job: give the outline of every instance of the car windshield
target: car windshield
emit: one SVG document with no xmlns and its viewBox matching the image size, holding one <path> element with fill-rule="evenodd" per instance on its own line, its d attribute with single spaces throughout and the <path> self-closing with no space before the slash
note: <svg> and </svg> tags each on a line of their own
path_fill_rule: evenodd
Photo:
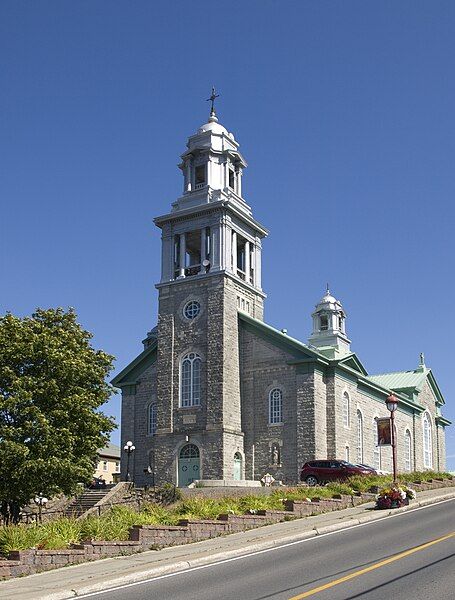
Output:
<svg viewBox="0 0 455 600">
<path fill-rule="evenodd" d="M 358 468 L 358 465 L 351 463 L 350 463 L 346 461 L 340 461 L 340 464 L 344 466 L 356 468 Z"/>
</svg>

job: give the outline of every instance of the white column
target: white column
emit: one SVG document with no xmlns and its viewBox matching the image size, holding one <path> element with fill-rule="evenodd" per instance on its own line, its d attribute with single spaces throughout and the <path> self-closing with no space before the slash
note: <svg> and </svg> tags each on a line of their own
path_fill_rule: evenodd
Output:
<svg viewBox="0 0 455 600">
<path fill-rule="evenodd" d="M 201 229 L 201 234 L 200 255 L 200 264 L 201 262 L 200 272 L 203 273 L 205 272 L 205 268 L 202 264 L 203 262 L 206 258 L 206 231 L 205 227 Z"/>
<path fill-rule="evenodd" d="M 224 234 L 224 244 L 222 264 L 222 268 L 232 273 L 232 231 L 230 227 L 223 223 L 222 226 Z"/>
<path fill-rule="evenodd" d="M 162 234 L 162 271 L 161 282 L 168 281 L 174 279 L 173 264 L 173 239 L 171 236 Z"/>
<path fill-rule="evenodd" d="M 256 267 L 255 269 L 256 255 L 257 250 L 255 244 L 253 244 L 251 253 L 250 254 L 250 259 L 251 263 L 250 265 L 250 269 L 252 269 L 252 282 L 251 280 L 252 285 L 256 286 Z"/>
<path fill-rule="evenodd" d="M 242 170 L 243 169 L 239 168 L 237 174 L 237 189 L 236 191 L 237 195 L 241 197 L 242 195 Z"/>
<path fill-rule="evenodd" d="M 232 231 L 232 270 L 236 275 L 237 271 L 237 233 L 234 231 Z"/>
<path fill-rule="evenodd" d="M 191 162 L 192 161 L 188 160 L 186 166 L 186 191 L 189 192 L 190 192 L 192 188 L 191 181 Z"/>
<path fill-rule="evenodd" d="M 209 156 L 206 167 L 206 184 L 213 188 L 212 166 L 212 162 L 211 161 L 210 156 Z"/>
<path fill-rule="evenodd" d="M 260 240 L 259 241 L 257 237 L 256 241 L 255 264 L 255 274 L 256 286 L 260 289 L 262 289 L 261 284 L 261 250 L 262 246 Z"/>
<path fill-rule="evenodd" d="M 185 233 L 181 233 L 183 234 L 180 234 L 180 245 L 179 268 L 179 278 L 185 277 L 185 269 L 186 247 L 186 237 Z"/>
<path fill-rule="evenodd" d="M 250 281 L 250 242 L 246 240 L 244 249 L 245 257 L 245 280 L 248 284 Z"/>
<path fill-rule="evenodd" d="M 211 270 L 219 270 L 220 268 L 222 258 L 221 255 L 221 248 L 220 244 L 221 238 L 221 226 L 218 224 L 211 227 Z"/>
</svg>

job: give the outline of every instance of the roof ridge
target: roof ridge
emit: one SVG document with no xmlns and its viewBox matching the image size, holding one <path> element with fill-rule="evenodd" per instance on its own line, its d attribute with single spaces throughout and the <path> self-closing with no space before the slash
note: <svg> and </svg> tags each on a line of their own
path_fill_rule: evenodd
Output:
<svg viewBox="0 0 455 600">
<path fill-rule="evenodd" d="M 395 371 L 382 373 L 372 374 L 368 376 L 370 377 L 383 376 L 389 375 L 393 375 L 407 373 L 416 373 L 420 372 L 416 369 L 409 369 L 411 370 L 407 370 Z"/>
<path fill-rule="evenodd" d="M 243 311 L 238 310 L 238 317 L 243 318 L 247 321 L 251 321 L 257 324 L 270 330 L 281 337 L 284 340 L 290 341 L 301 346 L 310 352 L 325 360 L 329 359 L 317 349 L 288 334 L 286 329 L 286 333 L 272 325 L 271 325 L 263 320 L 258 319 Z"/>
</svg>

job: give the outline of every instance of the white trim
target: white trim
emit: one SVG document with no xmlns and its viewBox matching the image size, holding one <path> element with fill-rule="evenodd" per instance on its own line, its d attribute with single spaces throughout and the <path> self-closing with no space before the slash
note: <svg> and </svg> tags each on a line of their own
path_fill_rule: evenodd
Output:
<svg viewBox="0 0 455 600">
<path fill-rule="evenodd" d="M 364 419 L 362 411 L 357 407 L 356 414 L 356 433 L 357 441 L 356 450 L 357 454 L 356 458 L 358 463 L 364 463 Z M 360 422 L 360 427 L 358 426 Z"/>
<path fill-rule="evenodd" d="M 346 388 L 342 393 L 342 416 L 343 424 L 344 428 L 349 429 L 351 424 L 351 398 L 349 393 Z M 347 398 L 347 411 L 345 411 L 345 402 Z"/>
<path fill-rule="evenodd" d="M 423 445 L 423 463 L 425 469 L 433 469 L 433 428 L 430 412 L 425 411 L 422 416 L 422 423 Z M 428 428 L 426 429 L 425 425 L 427 422 Z M 426 434 L 428 430 L 428 437 Z"/>
<path fill-rule="evenodd" d="M 192 408 L 201 406 L 202 372 L 202 363 L 203 361 L 201 355 L 193 350 L 184 354 L 179 360 L 179 408 Z M 183 384 L 182 371 L 183 364 L 187 359 L 190 363 L 189 380 L 189 393 L 188 404 L 183 404 L 182 399 Z M 194 396 L 195 389 L 194 384 L 194 366 L 197 361 L 199 361 L 199 390 L 198 388 L 199 395 L 196 403 Z M 191 358 L 189 355 L 195 355 Z"/>
<path fill-rule="evenodd" d="M 376 470 L 381 470 L 382 466 L 382 462 L 381 447 L 378 443 L 378 438 L 377 419 L 381 418 L 377 414 L 373 419 L 373 465 Z"/>
<path fill-rule="evenodd" d="M 283 391 L 281 386 L 275 386 L 268 392 L 268 424 L 273 426 L 276 425 L 283 425 Z M 279 411 L 275 408 L 274 412 L 278 415 L 273 418 L 279 418 L 279 420 L 272 421 L 272 393 L 278 391 L 280 395 L 279 399 L 275 398 L 273 400 L 275 402 L 279 402 Z"/>
<path fill-rule="evenodd" d="M 157 428 L 157 404 L 156 400 L 153 400 L 148 404 L 147 409 L 147 435 L 149 436 L 153 436 L 156 434 Z M 151 430 L 151 414 L 152 407 L 155 407 L 155 424 L 154 431 Z"/>
<path fill-rule="evenodd" d="M 406 472 L 412 472 L 412 435 L 410 429 L 406 426 L 404 434 L 404 451 L 405 463 L 404 467 Z"/>
</svg>

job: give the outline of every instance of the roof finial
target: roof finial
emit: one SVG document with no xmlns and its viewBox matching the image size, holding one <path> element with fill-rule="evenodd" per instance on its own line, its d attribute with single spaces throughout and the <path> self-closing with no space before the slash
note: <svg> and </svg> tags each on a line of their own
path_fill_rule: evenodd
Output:
<svg viewBox="0 0 455 600">
<path fill-rule="evenodd" d="M 421 367 L 425 367 L 425 359 L 424 354 L 422 351 L 420 354 L 420 361 L 419 366 Z"/>
<path fill-rule="evenodd" d="M 327 283 L 326 286 L 326 295 L 330 295 L 329 283 Z"/>
<path fill-rule="evenodd" d="M 214 105 L 215 100 L 221 95 L 217 94 L 214 86 L 212 86 L 212 89 L 211 96 L 206 100 L 211 102 L 211 108 L 209 122 L 218 121 L 215 110 Z"/>
</svg>

